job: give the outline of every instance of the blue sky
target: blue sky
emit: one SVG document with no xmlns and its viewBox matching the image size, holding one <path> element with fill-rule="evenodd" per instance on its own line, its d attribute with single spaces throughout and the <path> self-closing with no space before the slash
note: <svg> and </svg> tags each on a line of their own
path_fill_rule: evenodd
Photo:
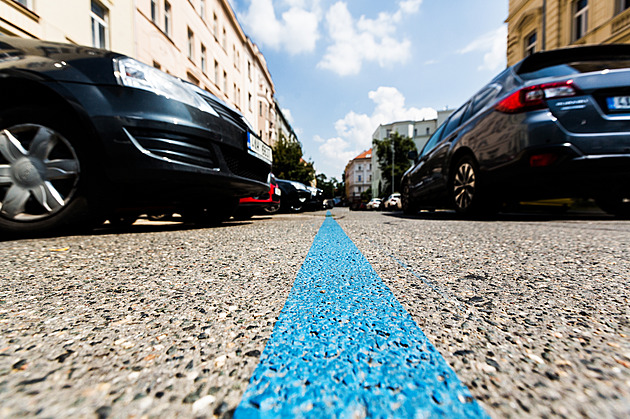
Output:
<svg viewBox="0 0 630 419">
<path fill-rule="evenodd" d="M 457 107 L 505 67 L 507 0 L 230 0 L 244 30 L 263 52 L 275 85 L 276 97 L 302 143 L 305 158 L 314 162 L 317 172 L 339 180 L 348 161 L 370 147 L 372 135 L 379 124 L 434 116 L 436 110 Z"/>
</svg>

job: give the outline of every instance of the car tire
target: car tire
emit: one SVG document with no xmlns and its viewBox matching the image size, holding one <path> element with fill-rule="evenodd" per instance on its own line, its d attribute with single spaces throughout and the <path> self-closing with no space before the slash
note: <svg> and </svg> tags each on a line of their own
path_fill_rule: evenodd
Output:
<svg viewBox="0 0 630 419">
<path fill-rule="evenodd" d="M 274 205 L 267 207 L 263 208 L 263 211 L 267 214 L 276 214 L 280 209 L 280 205 L 278 204 L 279 205 Z"/>
<path fill-rule="evenodd" d="M 449 190 L 451 205 L 454 210 L 459 214 L 465 216 L 474 216 L 491 213 L 493 207 L 488 200 L 484 200 L 482 185 L 480 181 L 478 165 L 474 159 L 470 156 L 464 156 L 457 161 L 453 168 L 449 181 Z"/>
<path fill-rule="evenodd" d="M 93 184 L 89 181 L 92 169 L 83 143 L 79 140 L 84 133 L 76 123 L 60 112 L 51 111 L 51 107 L 33 107 L 29 106 L 9 109 L 0 111 L 0 229 L 5 235 L 18 237 L 35 236 L 60 231 L 74 231 L 79 227 L 92 227 L 97 219 L 103 220 L 91 211 L 88 194 Z"/>
<path fill-rule="evenodd" d="M 617 217 L 626 219 L 630 218 L 630 200 L 619 195 L 611 195 L 607 196 L 599 197 L 595 199 L 596 204 L 605 212 L 609 214 L 613 215 Z"/>
</svg>

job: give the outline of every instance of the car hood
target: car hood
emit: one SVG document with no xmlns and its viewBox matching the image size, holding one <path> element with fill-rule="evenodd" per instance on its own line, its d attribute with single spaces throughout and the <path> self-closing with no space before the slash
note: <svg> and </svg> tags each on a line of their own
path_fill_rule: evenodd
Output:
<svg viewBox="0 0 630 419">
<path fill-rule="evenodd" d="M 112 59 L 123 55 L 108 51 L 84 46 L 73 45 L 3 36 L 0 40 L 0 73 L 13 74 L 39 79 L 72 82 L 106 84 L 117 84 L 114 73 Z"/>
</svg>

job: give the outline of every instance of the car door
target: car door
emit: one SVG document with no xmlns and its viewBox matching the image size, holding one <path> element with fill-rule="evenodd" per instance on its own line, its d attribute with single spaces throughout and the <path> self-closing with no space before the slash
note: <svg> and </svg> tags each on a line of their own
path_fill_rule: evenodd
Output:
<svg viewBox="0 0 630 419">
<path fill-rule="evenodd" d="M 424 166 L 427 179 L 427 188 L 431 191 L 442 190 L 448 181 L 446 168 L 448 155 L 452 144 L 457 138 L 460 132 L 458 128 L 462 123 L 468 107 L 468 101 L 450 116 L 451 117 L 444 123 L 445 127 L 441 137 L 434 148 L 430 152 Z"/>
<path fill-rule="evenodd" d="M 439 141 L 443 132 L 446 122 L 437 129 L 427 142 L 420 153 L 413 168 L 409 174 L 410 186 L 410 193 L 412 197 L 416 198 L 424 195 L 427 190 L 427 186 L 429 185 L 427 177 L 428 173 L 426 169 L 426 163 L 433 149 Z"/>
</svg>

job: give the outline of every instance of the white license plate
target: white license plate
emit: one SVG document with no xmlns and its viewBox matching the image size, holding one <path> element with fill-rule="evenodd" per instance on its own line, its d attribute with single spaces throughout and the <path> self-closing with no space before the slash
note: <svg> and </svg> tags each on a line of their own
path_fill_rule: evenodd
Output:
<svg viewBox="0 0 630 419">
<path fill-rule="evenodd" d="M 266 144 L 261 140 L 248 132 L 247 139 L 247 144 L 248 148 L 252 154 L 261 159 L 269 163 L 273 162 L 272 161 L 272 151 L 271 147 Z"/>
<path fill-rule="evenodd" d="M 630 96 L 619 96 L 607 98 L 607 102 L 609 110 L 630 110 Z"/>
</svg>

